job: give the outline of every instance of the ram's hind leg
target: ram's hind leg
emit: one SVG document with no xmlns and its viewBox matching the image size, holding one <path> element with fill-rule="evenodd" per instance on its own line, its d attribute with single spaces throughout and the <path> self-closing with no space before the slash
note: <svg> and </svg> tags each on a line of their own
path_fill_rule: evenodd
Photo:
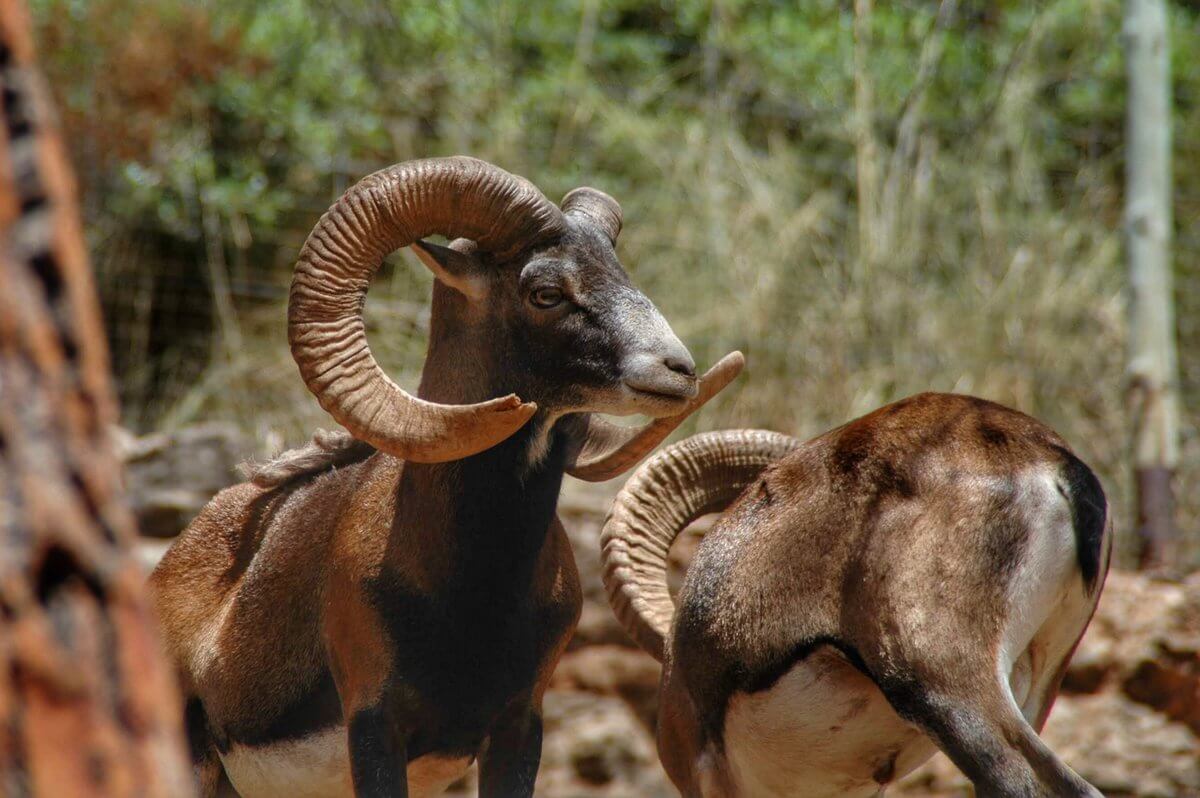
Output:
<svg viewBox="0 0 1200 798">
<path fill-rule="evenodd" d="M 186 701 L 184 714 L 186 736 L 200 798 L 224 798 L 235 794 L 226 779 L 216 745 L 209 730 L 207 719 L 203 706 L 199 700 L 193 697 Z"/>
<path fill-rule="evenodd" d="M 1083 635 L 1095 603 L 1091 601 L 1084 603 L 1068 598 L 1059 603 L 1057 612 L 1047 619 L 1013 663 L 1010 670 L 1009 683 L 1015 702 L 1030 725 L 1040 734 L 1056 699 L 1072 655 Z"/>
<path fill-rule="evenodd" d="M 1063 666 L 1087 621 L 1094 600 L 1083 591 L 1073 565 L 1073 541 L 1058 529 L 1032 533 L 1013 581 L 988 596 L 978 591 L 944 595 L 933 612 L 926 599 L 908 597 L 908 606 L 889 596 L 901 609 L 869 637 L 856 640 L 868 671 L 899 715 L 925 731 L 972 781 L 980 798 L 1040 798 L 1100 795 L 1047 748 L 1033 727 L 1043 720 L 1057 688 Z"/>
<path fill-rule="evenodd" d="M 974 674 L 962 674 L 965 678 L 931 688 L 926 681 L 894 680 L 883 686 L 883 691 L 899 714 L 927 733 L 974 784 L 980 798 L 1065 798 L 1071 796 L 1100 797 L 1100 793 L 1090 786 L 1047 748 L 1021 713 L 1006 683 L 972 678 Z"/>
<path fill-rule="evenodd" d="M 926 611 L 897 614 L 894 630 L 877 630 L 886 650 L 870 657 L 881 688 L 899 714 L 925 730 L 974 783 L 979 796 L 1026 798 L 1100 795 L 1046 747 L 1035 730 L 1044 723 L 1068 660 L 1095 609 L 1107 563 L 1104 498 L 1087 467 L 1073 460 L 1059 470 L 1036 469 L 1018 481 L 1009 505 L 990 504 L 978 520 L 978 533 L 960 538 L 968 542 L 957 562 L 975 563 L 963 576 L 979 580 L 976 590 L 946 593 L 935 607 L 902 591 L 888 598 L 899 606 Z M 936 568 L 930 570 L 927 583 L 938 584 Z"/>
<path fill-rule="evenodd" d="M 1059 606 L 1058 612 L 1040 611 L 1041 618 L 1014 633 L 1014 624 L 986 632 L 987 621 L 962 607 L 941 606 L 934 626 L 923 624 L 898 629 L 883 650 L 864 650 L 866 666 L 897 713 L 927 733 L 973 783 L 980 798 L 1065 798 L 1076 795 L 1097 798 L 1100 794 L 1076 774 L 1044 744 L 1031 724 L 1043 721 L 1061 676 L 1061 670 L 1087 620 L 1086 607 L 1082 618 L 1072 618 L 1062 604 L 1037 599 L 1036 607 Z M 1010 608 L 1006 615 L 1032 618 L 1034 607 Z"/>
<path fill-rule="evenodd" d="M 969 684 L 972 679 L 979 679 L 978 693 L 968 689 L 951 708 L 987 718 L 973 725 L 993 728 L 1003 734 L 996 744 L 1008 743 L 1028 763 L 1036 779 L 1032 792 L 1006 792 L 1007 781 L 986 788 L 986 782 L 975 780 L 981 795 L 1100 795 L 1046 747 L 1038 735 L 1046 721 L 1070 659 L 1098 604 L 1111 542 L 1111 527 L 1081 531 L 1077 520 L 1086 515 L 1077 507 L 1082 500 L 1076 478 L 1064 490 L 1060 485 L 1054 494 L 1043 487 L 1043 496 L 1049 496 L 1037 513 L 1033 511 L 1021 562 L 1003 596 L 1004 618 L 998 639 L 988 649 L 997 652 L 991 656 L 981 653 L 969 671 L 962 659 L 941 665 L 958 675 L 954 681 Z M 936 737 L 945 747 L 969 739 L 972 729 L 958 730 L 949 744 Z M 1100 512 L 1091 520 L 1105 525 L 1103 495 L 1091 499 Z M 1080 563 L 1094 557 L 1097 569 L 1090 579 Z M 954 725 L 952 716 L 942 720 L 942 725 Z M 1071 512 L 1062 506 L 1061 498 L 1066 496 Z M 1081 551 L 1083 542 L 1090 542 L 1091 550 Z"/>
</svg>

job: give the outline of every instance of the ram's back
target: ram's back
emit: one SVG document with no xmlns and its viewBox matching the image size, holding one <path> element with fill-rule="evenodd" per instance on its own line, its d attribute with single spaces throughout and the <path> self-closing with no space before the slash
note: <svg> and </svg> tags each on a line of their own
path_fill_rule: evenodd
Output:
<svg viewBox="0 0 1200 798">
<path fill-rule="evenodd" d="M 280 706 L 281 694 L 303 690 L 327 673 L 319 622 L 331 544 L 339 522 L 353 502 L 366 463 L 360 462 L 267 489 L 249 481 L 226 489 L 216 495 L 172 545 L 149 579 L 167 649 L 180 670 L 181 683 L 187 696 L 202 696 L 212 725 L 232 723 L 249 708 Z"/>
</svg>

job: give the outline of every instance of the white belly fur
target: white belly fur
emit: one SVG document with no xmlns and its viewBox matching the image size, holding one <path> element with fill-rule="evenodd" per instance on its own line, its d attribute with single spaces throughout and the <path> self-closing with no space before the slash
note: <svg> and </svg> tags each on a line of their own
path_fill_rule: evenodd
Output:
<svg viewBox="0 0 1200 798">
<path fill-rule="evenodd" d="M 338 727 L 297 740 L 255 747 L 235 745 L 221 757 L 227 776 L 242 798 L 353 798 L 345 729 Z M 410 796 L 417 798 L 439 795 L 465 773 L 471 762 L 471 758 L 453 759 L 425 756 L 409 763 L 407 772 Z"/>
<path fill-rule="evenodd" d="M 809 798 L 877 795 L 882 787 L 876 777 L 886 782 L 899 778 L 929 758 L 937 749 L 927 737 L 897 716 L 873 682 L 852 666 L 838 651 L 828 647 L 819 649 L 794 666 L 771 689 L 751 694 L 737 693 L 730 700 L 724 728 L 725 751 L 731 777 L 741 797 L 802 796 Z"/>
</svg>

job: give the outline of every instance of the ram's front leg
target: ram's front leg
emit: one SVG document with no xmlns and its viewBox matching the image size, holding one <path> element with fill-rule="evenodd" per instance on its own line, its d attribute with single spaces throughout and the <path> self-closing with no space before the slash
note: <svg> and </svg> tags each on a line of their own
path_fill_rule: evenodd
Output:
<svg viewBox="0 0 1200 798">
<path fill-rule="evenodd" d="M 542 702 L 552 674 L 577 625 L 582 606 L 580 583 L 570 542 L 557 514 L 552 520 L 535 583 L 536 599 L 542 608 L 535 617 L 536 628 L 543 630 L 545 650 L 539 655 L 539 671 L 531 692 L 512 702 L 490 731 L 487 743 L 479 758 L 480 796 L 532 796 L 540 760 L 542 741 Z"/>
<path fill-rule="evenodd" d="M 542 744 L 542 728 L 541 705 L 540 699 L 535 702 L 527 700 L 517 702 L 504 713 L 490 732 L 488 741 L 479 761 L 479 797 L 484 798 L 519 798 L 532 795 L 540 760 Z"/>
<path fill-rule="evenodd" d="M 350 771 L 356 798 L 407 798 L 407 747 L 412 715 L 398 690 L 387 680 L 394 667 L 384 625 L 378 614 L 360 593 L 361 580 L 333 567 L 324 625 L 326 649 L 346 724 Z"/>
<path fill-rule="evenodd" d="M 406 753 L 407 733 L 383 701 L 373 706 L 357 710 L 349 719 L 347 730 L 351 774 L 356 798 L 408 798 Z"/>
</svg>

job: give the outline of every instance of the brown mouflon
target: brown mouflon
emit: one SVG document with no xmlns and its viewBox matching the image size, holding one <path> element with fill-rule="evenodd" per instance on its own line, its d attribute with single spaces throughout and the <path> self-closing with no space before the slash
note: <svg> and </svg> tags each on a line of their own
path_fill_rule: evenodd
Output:
<svg viewBox="0 0 1200 798">
<path fill-rule="evenodd" d="M 1103 491 L 1092 472 L 1053 431 L 1028 416 L 984 400 L 945 394 L 921 394 L 883 408 L 807 443 L 772 432 L 749 430 L 701 434 L 667 448 L 642 466 L 618 495 L 603 534 L 605 583 L 614 609 L 635 641 L 663 662 L 658 748 L 667 772 L 685 797 L 874 796 L 941 748 L 973 782 L 980 797 L 1100 796 L 1047 748 L 1038 735 L 1056 696 L 1067 662 L 1095 610 L 1108 567 L 1112 538 Z M 666 555 L 674 538 L 699 515 L 725 510 L 694 555 L 676 605 L 666 588 Z"/>
<path fill-rule="evenodd" d="M 633 465 L 741 371 L 741 355 L 734 352 L 698 379 L 691 356 L 652 303 L 631 284 L 614 251 L 622 214 L 615 200 L 592 188 L 575 189 L 558 208 L 527 181 L 476 159 L 456 157 L 402 163 L 368 176 L 346 192 L 319 221 L 300 253 L 289 302 L 289 341 L 303 378 L 323 406 L 351 434 L 329 433 L 259 469 L 252 480 L 219 493 L 176 542 L 150 578 L 167 644 L 181 675 L 191 747 L 205 796 L 215 795 L 224 775 L 243 797 L 428 795 L 442 791 L 479 757 L 481 795 L 530 796 L 540 757 L 542 691 L 578 620 L 581 598 L 575 563 L 555 508 L 563 474 L 608 480 Z M 416 397 L 385 376 L 368 347 L 361 310 L 371 278 L 388 252 L 411 245 L 435 277 L 427 358 Z M 649 415 L 657 419 L 639 429 L 606 423 L 597 413 Z M 446 247 L 419 240 L 436 233 L 453 239 Z"/>
</svg>

